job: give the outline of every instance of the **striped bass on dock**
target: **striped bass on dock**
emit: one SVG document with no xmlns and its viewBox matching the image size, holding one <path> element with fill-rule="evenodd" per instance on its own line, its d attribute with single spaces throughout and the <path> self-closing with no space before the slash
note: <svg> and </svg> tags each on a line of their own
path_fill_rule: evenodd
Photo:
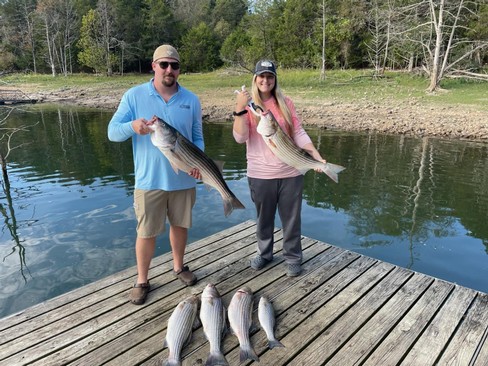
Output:
<svg viewBox="0 0 488 366">
<path fill-rule="evenodd" d="M 252 323 L 253 294 L 250 288 L 244 287 L 238 290 L 233 296 L 229 305 L 228 312 L 228 316 L 231 329 L 238 339 L 240 346 L 240 362 L 251 359 L 259 363 L 259 359 L 251 345 L 249 333 Z"/>
<path fill-rule="evenodd" d="M 276 347 L 285 347 L 282 343 L 276 339 L 274 334 L 275 326 L 275 318 L 274 309 L 272 303 L 265 296 L 261 296 L 258 307 L 258 317 L 261 327 L 267 335 L 268 342 L 268 346 L 271 350 Z"/>
<path fill-rule="evenodd" d="M 181 352 L 184 346 L 189 343 L 192 333 L 193 326 L 198 312 L 199 299 L 195 296 L 191 296 L 178 304 L 169 318 L 163 348 L 169 348 L 169 357 L 162 363 L 167 366 L 177 366 L 181 365 Z"/>
<path fill-rule="evenodd" d="M 200 317 L 204 332 L 205 335 L 210 345 L 210 351 L 206 361 L 205 366 L 224 365 L 229 365 L 221 350 L 221 342 L 226 329 L 226 311 L 219 293 L 214 284 L 207 284 L 201 296 L 201 302 Z"/>
</svg>

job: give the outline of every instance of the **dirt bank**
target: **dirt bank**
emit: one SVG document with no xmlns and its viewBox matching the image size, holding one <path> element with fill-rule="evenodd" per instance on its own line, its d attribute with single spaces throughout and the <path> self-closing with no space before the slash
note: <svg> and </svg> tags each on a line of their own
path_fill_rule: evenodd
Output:
<svg viewBox="0 0 488 366">
<path fill-rule="evenodd" d="M 393 134 L 402 134 L 420 136 L 434 136 L 450 138 L 464 138 L 488 141 L 488 113 L 467 107 L 426 107 L 414 101 L 395 105 L 391 102 L 386 101 L 380 104 L 362 101 L 353 104 L 337 101 L 313 101 L 291 95 L 304 124 L 320 126 L 329 129 L 352 131 L 370 131 Z M 119 90 L 109 89 L 105 90 L 88 88 L 75 90 L 67 89 L 49 92 L 39 92 L 30 94 L 31 98 L 37 99 L 41 102 L 53 102 L 115 110 L 125 90 Z M 234 96 L 229 93 L 213 93 L 199 93 L 202 105 L 204 120 L 210 122 L 232 121 L 231 115 L 234 105 Z"/>
</svg>

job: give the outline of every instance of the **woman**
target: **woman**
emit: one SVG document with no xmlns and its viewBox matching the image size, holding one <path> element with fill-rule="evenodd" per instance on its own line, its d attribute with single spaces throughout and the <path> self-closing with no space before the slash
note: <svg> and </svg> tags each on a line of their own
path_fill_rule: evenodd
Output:
<svg viewBox="0 0 488 366">
<path fill-rule="evenodd" d="M 270 60 L 261 60 L 256 65 L 252 82 L 252 89 L 251 94 L 244 89 L 236 95 L 236 109 L 234 113 L 233 136 L 238 143 L 246 142 L 247 150 L 247 173 L 251 196 L 257 210 L 257 238 L 258 242 L 257 255 L 252 259 L 250 264 L 252 269 L 259 270 L 272 261 L 273 257 L 275 214 L 278 209 L 283 228 L 283 247 L 284 257 L 287 267 L 286 274 L 291 277 L 298 276 L 301 272 L 302 251 L 301 244 L 301 212 L 303 185 L 303 175 L 297 170 L 279 160 L 266 145 L 262 137 L 256 131 L 258 120 L 249 110 L 248 103 L 252 100 L 255 104 L 272 113 L 282 128 L 295 142 L 298 146 L 306 151 L 316 160 L 326 162 L 314 146 L 310 138 L 303 128 L 301 122 L 297 116 L 293 102 L 280 91 L 277 80 L 276 67 Z"/>
</svg>

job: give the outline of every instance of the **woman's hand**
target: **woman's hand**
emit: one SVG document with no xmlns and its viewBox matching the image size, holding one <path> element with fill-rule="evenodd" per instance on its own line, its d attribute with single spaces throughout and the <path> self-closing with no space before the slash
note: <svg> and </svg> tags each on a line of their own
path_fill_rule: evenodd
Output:
<svg viewBox="0 0 488 366">
<path fill-rule="evenodd" d="M 236 90 L 236 95 L 237 93 L 236 100 L 236 105 L 235 112 L 239 112 L 245 109 L 248 104 L 251 100 L 251 98 L 250 93 L 246 90 L 245 86 L 242 86 L 241 91 Z"/>
</svg>

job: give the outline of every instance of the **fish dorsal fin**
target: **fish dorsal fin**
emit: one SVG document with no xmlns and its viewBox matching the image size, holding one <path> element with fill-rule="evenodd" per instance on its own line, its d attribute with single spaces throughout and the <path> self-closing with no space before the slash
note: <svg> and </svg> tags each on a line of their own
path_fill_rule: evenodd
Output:
<svg viewBox="0 0 488 366">
<path fill-rule="evenodd" d="M 223 174 L 223 169 L 225 162 L 223 161 L 217 160 L 213 160 L 216 165 L 218 168 L 221 174 L 222 172 Z"/>
</svg>

